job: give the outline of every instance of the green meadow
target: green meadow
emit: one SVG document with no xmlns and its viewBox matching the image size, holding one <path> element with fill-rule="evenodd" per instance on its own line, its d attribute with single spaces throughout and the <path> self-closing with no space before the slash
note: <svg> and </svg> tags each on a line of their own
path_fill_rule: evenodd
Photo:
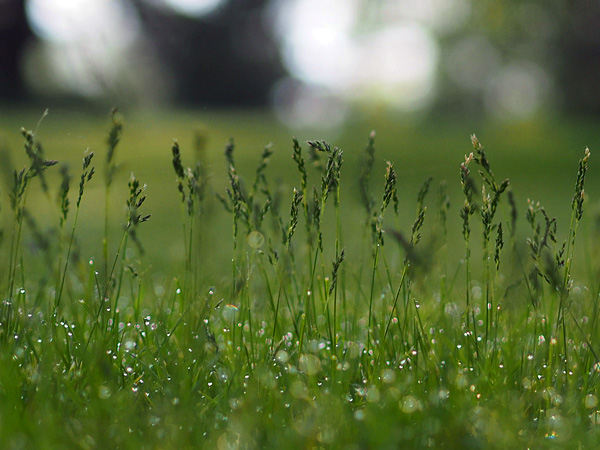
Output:
<svg viewBox="0 0 600 450">
<path fill-rule="evenodd" d="M 93 111 L 10 109 L 0 113 L 1 182 L 0 187 L 0 441 L 6 449 L 181 448 L 592 448 L 600 436 L 599 260 L 600 206 L 600 131 L 591 119 L 542 118 L 520 123 L 406 118 L 370 111 L 354 117 L 338 131 L 289 130 L 264 111 L 97 112 Z"/>
</svg>

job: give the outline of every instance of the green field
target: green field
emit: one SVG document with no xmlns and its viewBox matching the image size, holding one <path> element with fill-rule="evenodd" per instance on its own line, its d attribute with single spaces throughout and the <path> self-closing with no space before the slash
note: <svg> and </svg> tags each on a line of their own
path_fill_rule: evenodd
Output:
<svg viewBox="0 0 600 450">
<path fill-rule="evenodd" d="M 167 113 L 126 112 L 123 117 L 87 111 L 53 111 L 39 123 L 41 111 L 11 109 L 0 112 L 0 148 L 2 152 L 0 293 L 0 440 L 5 448 L 390 448 L 406 447 L 487 448 L 593 447 L 600 434 L 598 320 L 598 252 L 600 172 L 600 132 L 593 120 L 546 118 L 519 124 L 461 120 L 438 121 L 364 113 L 336 131 L 288 130 L 266 111 L 174 111 Z M 94 153 L 79 191 L 82 160 L 87 149 Z M 173 162 L 173 138 L 181 152 L 182 173 Z M 67 193 L 61 168 L 67 165 L 71 180 Z M 12 168 L 23 171 L 26 183 L 15 181 Z M 35 130 L 28 143 L 19 130 Z M 475 132 L 485 150 L 470 142 Z M 44 159 L 61 161 L 42 169 Z M 131 173 L 140 184 L 131 187 Z M 369 147 L 371 129 L 377 132 Z"/>
<path fill-rule="evenodd" d="M 524 212 L 528 198 L 539 200 L 565 227 L 569 221 L 574 169 L 583 149 L 600 143 L 600 133 L 591 120 L 541 120 L 518 124 L 494 124 L 474 120 L 470 123 L 419 121 L 402 117 L 385 117 L 374 115 L 355 118 L 340 131 L 288 130 L 266 111 L 239 112 L 174 111 L 169 113 L 132 113 L 126 115 L 122 139 L 117 156 L 119 167 L 110 205 L 117 229 L 127 193 L 127 181 L 132 171 L 148 188 L 147 208 L 154 216 L 142 231 L 149 240 L 162 239 L 162 246 L 149 246 L 148 253 L 157 252 L 163 262 L 167 258 L 169 266 L 182 257 L 180 220 L 180 210 L 171 163 L 171 145 L 174 138 L 179 141 L 185 164 L 194 165 L 196 136 L 201 134 L 206 143 L 203 159 L 210 178 L 203 220 L 212 224 L 205 232 L 223 230 L 222 225 L 231 220 L 214 199 L 216 193 L 224 194 L 227 182 L 226 164 L 223 154 L 226 143 L 233 137 L 236 145 L 236 157 L 241 174 L 251 179 L 263 148 L 271 142 L 274 152 L 266 174 L 288 197 L 299 182 L 295 167 L 291 160 L 293 135 L 301 142 L 311 139 L 324 139 L 344 150 L 345 168 L 343 175 L 345 189 L 342 193 L 347 212 L 351 217 L 353 208 L 358 207 L 357 180 L 360 170 L 360 160 L 371 129 L 377 131 L 377 158 L 372 181 L 373 190 L 381 189 L 386 160 L 394 162 L 398 176 L 399 202 L 413 212 L 418 191 L 427 177 L 433 177 L 432 187 L 447 181 L 448 192 L 455 207 L 462 202 L 458 174 L 459 164 L 470 150 L 470 135 L 475 132 L 487 146 L 499 178 L 509 177 L 519 206 Z M 85 149 L 96 152 L 96 168 L 101 173 L 106 151 L 107 117 L 104 113 L 61 110 L 50 112 L 39 127 L 38 134 L 49 158 L 68 164 L 73 174 L 78 171 Z M 24 109 L 0 115 L 0 145 L 9 152 L 17 167 L 26 163 L 20 128 L 34 129 L 42 114 L 41 110 Z M 83 203 L 81 233 L 92 232 L 92 238 L 102 231 L 103 220 L 98 220 L 96 204 L 104 204 L 104 184 L 98 181 L 89 185 L 88 201 Z M 593 168 L 600 166 L 592 157 L 589 191 L 596 192 L 600 187 L 600 177 Z M 31 203 L 49 213 L 46 197 L 35 197 Z M 449 215 L 449 223 L 460 227 L 460 219 L 458 213 Z M 223 234 L 209 238 L 228 241 L 228 227 Z M 412 214 L 408 214 L 404 226 L 412 225 Z M 59 178 L 58 170 L 48 176 Z M 597 204 L 592 196 L 591 207 Z"/>
</svg>

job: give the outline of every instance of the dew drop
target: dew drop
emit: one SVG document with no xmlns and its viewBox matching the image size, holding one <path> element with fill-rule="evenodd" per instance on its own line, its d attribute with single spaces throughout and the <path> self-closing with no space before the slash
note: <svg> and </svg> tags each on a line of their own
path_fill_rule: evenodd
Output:
<svg viewBox="0 0 600 450">
<path fill-rule="evenodd" d="M 287 363 L 288 359 L 289 361 L 289 356 L 287 352 L 284 350 L 279 350 L 276 355 L 275 357 L 277 361 L 283 364 Z"/>
<path fill-rule="evenodd" d="M 400 403 L 400 408 L 402 412 L 409 414 L 416 412 L 420 407 L 419 402 L 417 399 L 412 396 L 408 396 L 401 400 Z"/>
<path fill-rule="evenodd" d="M 315 375 L 320 372 L 321 368 L 321 361 L 317 356 L 309 354 L 305 354 L 300 356 L 299 361 L 299 367 L 301 371 L 305 372 L 308 376 Z"/>
<path fill-rule="evenodd" d="M 111 394 L 110 388 L 109 388 L 106 386 L 103 385 L 98 388 L 98 397 L 101 399 L 105 400 L 109 398 L 110 398 Z"/>
<path fill-rule="evenodd" d="M 261 247 L 264 243 L 264 237 L 260 232 L 256 231 L 253 231 L 248 234 L 247 238 L 247 242 L 249 246 L 255 249 L 257 249 Z"/>
<path fill-rule="evenodd" d="M 389 369 L 384 369 L 386 370 L 383 370 L 381 375 L 383 382 L 389 384 L 394 382 L 396 377 L 395 373 L 393 370 Z"/>
<path fill-rule="evenodd" d="M 366 415 L 364 410 L 363 409 L 359 409 L 355 411 L 354 416 L 355 420 L 359 421 L 363 421 L 364 420 Z"/>
<path fill-rule="evenodd" d="M 591 394 L 589 394 L 584 398 L 584 403 L 585 407 L 591 409 L 591 408 L 595 408 L 598 404 L 598 399 L 595 395 Z"/>
</svg>

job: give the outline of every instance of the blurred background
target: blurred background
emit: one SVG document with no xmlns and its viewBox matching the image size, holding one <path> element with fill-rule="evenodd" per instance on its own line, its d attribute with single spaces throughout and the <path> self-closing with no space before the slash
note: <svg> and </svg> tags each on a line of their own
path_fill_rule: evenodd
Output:
<svg viewBox="0 0 600 450">
<path fill-rule="evenodd" d="M 87 147 L 99 154 L 95 164 L 102 173 L 110 109 L 117 105 L 126 118 L 123 139 L 117 153 L 121 171 L 111 194 L 111 218 L 118 236 L 131 170 L 148 186 L 147 210 L 154 218 L 143 228 L 147 241 L 164 243 L 150 248 L 156 265 L 182 260 L 183 250 L 179 217 L 181 209 L 171 164 L 171 139 L 179 139 L 185 166 L 194 166 L 194 158 L 201 158 L 209 177 L 209 193 L 202 213 L 207 225 L 201 235 L 209 250 L 225 248 L 210 255 L 229 261 L 231 219 L 215 199 L 215 193 L 224 193 L 227 185 L 223 147 L 233 135 L 236 141 L 236 156 L 240 175 L 251 180 L 264 145 L 271 142 L 275 150 L 268 172 L 286 212 L 291 190 L 300 182 L 291 158 L 291 136 L 303 141 L 324 138 L 344 149 L 344 198 L 350 226 L 361 212 L 357 184 L 363 153 L 371 129 L 377 129 L 377 161 L 371 181 L 374 194 L 379 198 L 387 159 L 396 162 L 403 215 L 394 227 L 410 229 L 418 191 L 424 179 L 434 176 L 430 203 L 435 207 L 437 186 L 445 180 L 452 206 L 448 225 L 460 231 L 459 205 L 463 203 L 458 171 L 465 154 L 471 151 L 470 134 L 475 132 L 486 147 L 498 179 L 509 177 L 523 218 L 528 198 L 539 200 L 558 221 L 559 230 L 567 231 L 577 163 L 587 145 L 592 151 L 588 181 L 589 211 L 585 218 L 600 218 L 600 160 L 595 153 L 600 145 L 600 2 L 588 0 L 489 1 L 485 0 L 0 0 L 0 149 L 7 149 L 14 167 L 26 164 L 19 127 L 35 128 L 46 107 L 51 112 L 37 128 L 48 157 L 69 163 L 76 175 Z M 102 179 L 92 183 L 84 201 L 83 227 L 97 244 L 103 230 L 97 205 L 104 203 Z M 47 196 L 30 194 L 28 202 L 45 224 L 44 208 L 56 216 L 57 206 Z M 4 203 L 13 178 L 8 170 L 1 190 Z M 320 183 L 316 171 L 309 183 Z"/>
<path fill-rule="evenodd" d="M 336 127 L 355 111 L 380 107 L 398 112 L 489 115 L 515 120 L 555 111 L 581 114 L 600 112 L 600 1 L 543 0 L 498 2 L 463 0 L 0 0 L 0 104 L 31 102 L 45 103 L 84 101 L 90 104 L 156 107 L 179 105 L 190 107 L 272 107 L 280 120 L 294 126 Z"/>
</svg>

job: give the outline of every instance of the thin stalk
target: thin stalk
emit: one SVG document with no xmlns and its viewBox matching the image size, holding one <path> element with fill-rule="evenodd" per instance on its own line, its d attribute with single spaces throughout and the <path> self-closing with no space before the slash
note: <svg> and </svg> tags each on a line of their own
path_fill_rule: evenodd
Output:
<svg viewBox="0 0 600 450">
<path fill-rule="evenodd" d="M 58 291 L 55 297 L 54 306 L 54 314 L 56 314 L 61 300 L 64 287 L 70 258 L 74 239 L 75 232 L 78 220 L 79 212 L 79 208 L 77 208 L 75 214 L 74 220 L 71 231 L 64 267 L 62 272 L 60 286 Z"/>
<path fill-rule="evenodd" d="M 373 259 L 373 266 L 371 276 L 369 299 L 368 321 L 367 334 L 367 352 L 370 350 L 371 342 L 372 316 L 373 316 L 373 306 L 374 296 L 375 280 L 377 269 L 379 256 L 380 244 L 378 243 L 375 249 L 375 253 Z"/>
<path fill-rule="evenodd" d="M 104 230 L 104 234 L 102 242 L 103 267 L 105 276 L 105 291 L 107 290 L 110 278 L 108 275 L 108 246 L 109 212 L 109 186 L 107 183 L 105 190 L 105 199 Z"/>
</svg>

